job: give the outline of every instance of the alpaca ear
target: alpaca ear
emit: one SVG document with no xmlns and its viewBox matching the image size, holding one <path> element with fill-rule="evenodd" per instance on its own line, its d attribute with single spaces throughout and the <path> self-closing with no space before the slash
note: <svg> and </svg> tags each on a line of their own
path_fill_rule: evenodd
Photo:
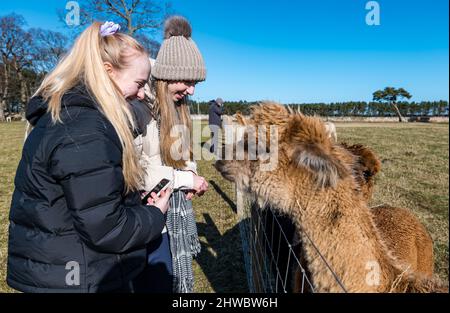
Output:
<svg viewBox="0 0 450 313">
<path fill-rule="evenodd" d="M 318 187 L 323 188 L 329 187 L 334 188 L 337 186 L 339 180 L 344 178 L 349 175 L 348 169 L 344 166 L 342 162 L 332 154 L 328 153 L 321 147 L 317 144 L 311 143 L 306 143 L 298 145 L 294 151 L 293 156 L 293 160 L 298 166 L 303 167 L 310 171 L 315 177 Z"/>
<path fill-rule="evenodd" d="M 349 146 L 348 144 L 342 143 L 342 146 L 349 151 L 354 155 L 358 157 L 358 162 L 362 167 L 362 172 L 366 181 L 370 180 L 374 176 L 381 170 L 381 163 L 379 159 L 371 149 L 363 145 L 359 144 Z"/>
<path fill-rule="evenodd" d="M 370 177 L 375 176 L 381 169 L 381 162 L 372 150 L 366 147 L 362 146 L 362 150 L 360 156 L 361 162 L 364 166 L 365 168 L 364 172 L 366 177 L 366 179 Z"/>
</svg>

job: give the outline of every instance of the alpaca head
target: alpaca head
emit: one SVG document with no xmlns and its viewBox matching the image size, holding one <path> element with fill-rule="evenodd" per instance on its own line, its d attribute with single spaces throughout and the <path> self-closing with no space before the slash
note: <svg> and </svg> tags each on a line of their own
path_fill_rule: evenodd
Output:
<svg viewBox="0 0 450 313">
<path fill-rule="evenodd" d="M 233 148 L 227 147 L 228 151 L 233 151 L 233 157 L 217 161 L 214 167 L 227 179 L 237 183 L 239 188 L 263 195 L 264 199 L 288 198 L 294 196 L 292 192 L 287 192 L 286 187 L 300 189 L 307 186 L 307 190 L 320 190 L 337 187 L 340 181 L 350 176 L 352 172 L 351 165 L 354 160 L 352 154 L 335 143 L 329 135 L 323 122 L 317 118 L 304 116 L 300 113 L 290 111 L 281 105 L 271 102 L 252 107 L 252 114 L 250 118 L 245 118 L 240 115 L 236 116 L 237 121 L 244 129 L 244 134 Z M 239 159 L 237 151 L 243 151 L 243 157 Z M 277 159 L 275 164 L 271 164 L 273 159 Z M 275 132 L 277 136 L 272 136 Z"/>
</svg>

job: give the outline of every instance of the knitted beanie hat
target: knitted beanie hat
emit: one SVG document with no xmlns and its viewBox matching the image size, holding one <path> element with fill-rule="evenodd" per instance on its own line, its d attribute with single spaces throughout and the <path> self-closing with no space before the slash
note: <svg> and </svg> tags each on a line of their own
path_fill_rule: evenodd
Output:
<svg viewBox="0 0 450 313">
<path fill-rule="evenodd" d="M 165 21 L 164 40 L 158 53 L 155 64 L 152 69 L 151 74 L 155 79 L 178 81 L 204 81 L 206 78 L 206 70 L 203 58 L 196 44 L 191 38 L 192 30 L 190 24 L 186 19 L 180 16 L 174 16 Z"/>
</svg>

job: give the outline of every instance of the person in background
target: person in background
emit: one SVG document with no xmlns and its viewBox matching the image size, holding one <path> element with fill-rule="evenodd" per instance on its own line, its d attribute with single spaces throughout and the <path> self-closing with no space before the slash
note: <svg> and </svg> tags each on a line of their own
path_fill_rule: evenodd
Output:
<svg viewBox="0 0 450 313">
<path fill-rule="evenodd" d="M 221 134 L 222 123 L 223 105 L 224 101 L 220 97 L 215 100 L 211 100 L 209 108 L 209 126 L 211 130 L 211 141 L 210 152 L 214 154 L 217 152 L 219 146 Z"/>
</svg>

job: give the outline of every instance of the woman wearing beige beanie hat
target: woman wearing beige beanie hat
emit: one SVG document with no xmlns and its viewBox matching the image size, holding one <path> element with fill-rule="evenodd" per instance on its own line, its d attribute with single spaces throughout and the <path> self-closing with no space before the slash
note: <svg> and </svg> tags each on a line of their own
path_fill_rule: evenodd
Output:
<svg viewBox="0 0 450 313">
<path fill-rule="evenodd" d="M 139 283 L 143 288 L 138 287 L 138 291 L 159 292 L 193 292 L 193 280 L 192 259 L 201 251 L 191 200 L 194 194 L 202 196 L 209 186 L 205 179 L 197 174 L 196 164 L 193 159 L 191 134 L 192 125 L 187 98 L 194 94 L 196 83 L 206 79 L 206 68 L 201 54 L 191 37 L 192 31 L 190 24 L 184 17 L 174 16 L 165 21 L 164 40 L 151 71 L 152 78 L 147 89 L 146 104 L 149 108 L 151 119 L 141 137 L 136 140 L 141 152 L 141 159 L 144 170 L 144 190 L 150 190 L 163 178 L 169 179 L 172 183 L 174 191 L 171 197 L 166 223 L 159 246 L 149 248 L 147 275 L 143 275 Z M 164 269 L 154 267 L 155 263 L 164 264 Z M 169 276 L 170 286 L 166 287 Z"/>
</svg>

